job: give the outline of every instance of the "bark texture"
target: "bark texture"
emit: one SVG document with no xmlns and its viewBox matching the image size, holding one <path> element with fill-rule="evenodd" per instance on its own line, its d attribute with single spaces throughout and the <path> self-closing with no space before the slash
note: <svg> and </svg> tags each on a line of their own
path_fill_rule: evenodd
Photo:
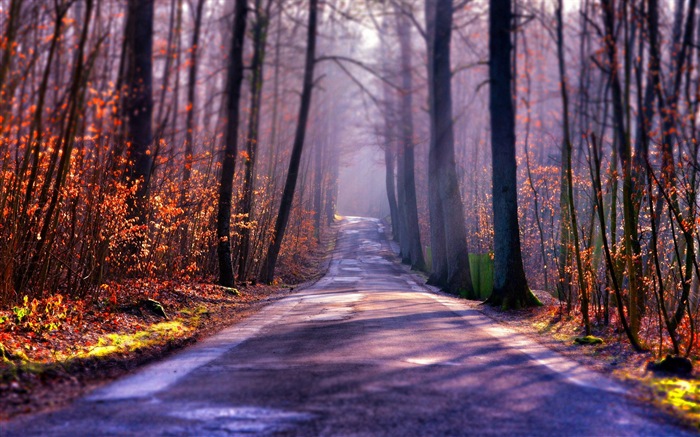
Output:
<svg viewBox="0 0 700 437">
<path fill-rule="evenodd" d="M 151 164 L 149 149 L 153 140 L 152 129 L 152 85 L 153 81 L 152 64 L 153 31 L 154 9 L 154 0 L 129 0 L 127 14 L 127 28 L 132 29 L 127 33 L 125 42 L 127 54 L 127 84 L 128 90 L 125 103 L 125 109 L 127 120 L 128 161 L 127 177 L 130 184 L 138 184 L 136 191 L 130 202 L 131 214 L 139 224 L 145 223 L 145 204 L 148 194 Z"/>
<path fill-rule="evenodd" d="M 219 268 L 219 282 L 221 286 L 232 287 L 235 281 L 231 257 L 230 228 L 232 196 L 238 141 L 239 107 L 243 74 L 243 46 L 246 26 L 247 4 L 246 0 L 236 0 L 235 8 L 234 25 L 227 76 L 227 102 L 226 111 L 227 117 L 225 137 L 225 146 L 221 174 L 217 219 L 217 229 Z"/>
<path fill-rule="evenodd" d="M 421 245 L 417 206 L 417 200 L 415 184 L 415 175 L 414 140 L 412 106 L 412 75 L 411 44 L 410 27 L 403 13 L 398 13 L 397 18 L 401 60 L 400 123 L 401 134 L 400 138 L 401 158 L 399 164 L 402 168 L 404 202 L 405 238 L 401 239 L 402 252 L 402 256 L 405 262 L 409 263 L 413 269 L 425 271 L 426 267 Z"/>
<path fill-rule="evenodd" d="M 439 191 L 439 168 L 436 144 L 435 92 L 434 63 L 435 20 L 436 8 L 436 0 L 426 0 L 425 5 L 428 83 L 432 85 L 428 89 L 428 108 L 430 117 L 430 130 L 428 164 L 428 197 L 430 225 L 431 274 L 428 279 L 428 284 L 442 287 L 447 284 L 448 270 L 445 247 L 445 227 L 442 204 Z"/>
<path fill-rule="evenodd" d="M 447 275 L 444 287 L 445 291 L 471 298 L 477 298 L 472 285 L 466 236 L 464 211 L 457 177 L 454 153 L 454 136 L 451 89 L 450 47 L 453 7 L 452 0 L 437 0 L 435 15 L 435 35 L 433 43 L 433 79 L 431 83 L 434 101 L 434 123 L 435 132 L 434 153 L 437 164 L 438 190 L 444 229 L 443 233 L 445 252 L 445 260 L 447 264 Z"/>
<path fill-rule="evenodd" d="M 512 92 L 512 76 L 511 39 L 512 7 L 511 0 L 491 0 L 489 11 L 489 67 L 490 89 L 491 137 L 493 178 L 492 185 L 494 221 L 494 289 L 488 303 L 506 309 L 527 307 L 540 304 L 528 288 L 522 260 L 518 216 L 515 147 L 515 125 Z"/>
</svg>

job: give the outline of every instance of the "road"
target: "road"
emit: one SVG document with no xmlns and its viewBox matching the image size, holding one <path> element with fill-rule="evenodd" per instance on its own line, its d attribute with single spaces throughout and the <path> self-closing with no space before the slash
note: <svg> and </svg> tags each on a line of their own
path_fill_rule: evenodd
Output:
<svg viewBox="0 0 700 437">
<path fill-rule="evenodd" d="M 0 424 L 0 435 L 98 436 L 111 435 L 184 436 L 277 435 L 304 436 L 422 436 L 430 435 L 625 436 L 695 435 L 669 424 L 663 415 L 627 396 L 625 388 L 497 324 L 459 300 L 427 290 L 414 275 L 397 263 L 379 221 L 351 217 L 342 227 L 328 274 L 313 286 L 290 295 L 264 308 L 259 314 L 165 360 L 101 388 L 63 410 Z"/>
</svg>

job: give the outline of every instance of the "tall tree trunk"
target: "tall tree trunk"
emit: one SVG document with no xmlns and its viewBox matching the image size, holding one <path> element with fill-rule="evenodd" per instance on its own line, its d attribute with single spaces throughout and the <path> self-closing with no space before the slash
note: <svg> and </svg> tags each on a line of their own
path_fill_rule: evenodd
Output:
<svg viewBox="0 0 700 437">
<path fill-rule="evenodd" d="M 153 106 L 152 95 L 152 61 L 154 6 L 154 0 L 128 0 L 127 26 L 132 30 L 127 35 L 126 47 L 128 52 L 127 80 L 128 92 L 126 96 L 125 109 L 128 120 L 127 124 L 128 158 L 129 166 L 127 172 L 128 182 L 131 186 L 138 184 L 135 193 L 131 198 L 129 203 L 131 216 L 135 218 L 138 224 L 145 225 L 145 206 L 148 194 L 151 165 L 151 157 L 149 150 L 153 139 L 152 132 L 152 110 Z"/>
<path fill-rule="evenodd" d="M 435 29 L 433 57 L 433 80 L 431 84 L 434 101 L 435 155 L 438 166 L 438 185 L 444 223 L 445 253 L 447 264 L 447 276 L 444 289 L 448 292 L 461 295 L 473 299 L 477 298 L 472 285 L 466 236 L 464 212 L 457 176 L 454 152 L 454 134 L 452 109 L 450 48 L 453 7 L 453 0 L 437 0 L 435 19 Z"/>
<path fill-rule="evenodd" d="M 606 39 L 606 51 L 610 66 L 613 113 L 615 124 L 614 130 L 618 148 L 618 154 L 623 173 L 623 190 L 624 242 L 629 281 L 629 326 L 633 337 L 637 340 L 640 326 L 640 308 L 642 304 L 642 281 L 641 252 L 635 216 L 634 197 L 636 186 L 632 176 L 632 161 L 629 138 L 626 129 L 623 96 L 618 70 L 617 45 L 615 38 L 615 19 L 616 13 L 614 0 L 602 0 L 603 17 Z"/>
<path fill-rule="evenodd" d="M 167 47 L 165 57 L 165 64 L 163 70 L 162 82 L 156 119 L 157 127 L 156 136 L 161 139 L 167 121 L 168 114 L 164 112 L 165 110 L 165 99 L 170 83 L 171 66 L 174 50 L 175 29 L 176 17 L 176 12 L 178 8 L 178 2 L 183 0 L 171 0 L 171 7 L 167 43 Z"/>
<path fill-rule="evenodd" d="M 436 146 L 436 137 L 437 133 L 435 107 L 435 97 L 434 52 L 436 9 L 436 0 L 426 0 L 425 5 L 428 83 L 432 85 L 428 87 L 428 104 L 430 124 L 430 137 L 428 161 L 428 197 L 430 224 L 431 272 L 427 283 L 441 287 L 448 284 L 448 265 L 446 251 L 445 224 L 443 213 L 443 207 L 439 190 L 439 177 L 438 150 Z"/>
<path fill-rule="evenodd" d="M 180 205 L 182 209 L 185 217 L 189 216 L 188 212 L 189 206 L 187 197 L 189 193 L 191 175 L 193 163 L 194 147 L 195 113 L 196 107 L 196 91 L 198 64 L 199 42 L 203 11 L 206 0 L 198 0 L 197 6 L 195 11 L 194 26 L 190 51 L 189 70 L 189 80 L 187 93 L 185 147 L 185 155 L 180 198 Z M 180 235 L 180 254 L 184 257 L 188 252 L 187 229 L 187 221 L 181 226 Z"/>
<path fill-rule="evenodd" d="M 178 7 L 176 17 L 175 35 L 176 41 L 175 74 L 172 100 L 173 100 L 172 122 L 171 125 L 170 140 L 171 148 L 170 146 L 171 155 L 174 155 L 175 148 L 173 146 L 175 145 L 178 138 L 178 128 L 180 101 L 180 82 L 182 51 L 182 26 L 183 4 L 183 0 L 178 0 Z"/>
<path fill-rule="evenodd" d="M 275 226 L 274 240 L 270 245 L 260 276 L 260 281 L 268 284 L 273 281 L 276 264 L 279 253 L 292 207 L 304 142 L 313 86 L 317 24 L 317 8 L 318 0 L 309 0 L 309 10 L 307 44 L 304 77 L 298 121 L 295 136 L 287 177 Z"/>
<path fill-rule="evenodd" d="M 387 140 L 384 145 L 385 175 L 385 185 L 389 204 L 391 224 L 392 226 L 392 239 L 397 242 L 398 239 L 398 208 L 396 198 L 395 175 L 395 155 L 393 149 L 393 145 L 389 139 L 389 132 L 387 132 Z M 386 130 L 389 131 L 389 127 L 387 122 Z"/>
<path fill-rule="evenodd" d="M 11 61 L 14 50 L 14 42 L 20 23 L 20 15 L 22 8 L 23 0 L 11 0 L 8 10 L 8 14 L 7 21 L 5 25 L 4 41 L 4 49 L 2 55 L 2 60 L 0 63 L 0 102 L 4 102 L 8 100 L 4 91 L 4 87 L 11 65 Z M 4 126 L 4 119 L 7 117 L 3 117 L 2 121 L 0 121 L 0 127 Z"/>
<path fill-rule="evenodd" d="M 574 244 L 574 254 L 576 262 L 578 283 L 581 300 L 581 311 L 586 335 L 591 335 L 589 312 L 588 290 L 585 283 L 580 244 L 578 224 L 573 191 L 572 146 L 570 130 L 568 87 L 564 49 L 564 43 L 563 0 L 558 0 L 555 13 L 556 17 L 557 53 L 558 59 L 559 81 L 562 103 L 564 140 L 562 150 L 562 162 L 564 177 L 562 184 L 562 190 L 567 189 L 566 197 L 568 201 L 564 208 L 568 210 L 568 217 L 570 221 L 570 228 Z"/>
<path fill-rule="evenodd" d="M 182 181 L 183 183 L 183 200 L 190 181 L 193 162 L 196 97 L 196 92 L 198 65 L 199 42 L 203 10 L 206 0 L 198 0 L 197 6 L 195 11 L 194 26 L 192 37 L 192 43 L 190 48 L 189 73 L 187 94 L 186 117 L 185 148 L 185 156 Z"/>
<path fill-rule="evenodd" d="M 398 239 L 401 261 L 406 264 L 411 263 L 407 221 L 405 166 L 404 162 L 405 150 L 399 139 L 400 135 L 397 134 L 396 147 L 396 162 L 397 160 L 396 177 L 397 204 L 398 218 Z"/>
<path fill-rule="evenodd" d="M 405 199 L 406 246 L 408 250 L 407 257 L 413 269 L 425 271 L 427 267 L 423 256 L 418 218 L 417 201 L 415 182 L 414 134 L 413 129 L 412 98 L 413 87 L 412 82 L 411 37 L 410 32 L 411 28 L 403 13 L 397 13 L 397 20 L 401 59 L 400 122 L 401 130 L 400 143 L 402 158 L 400 164 L 403 168 L 404 195 Z"/>
<path fill-rule="evenodd" d="M 494 288 L 488 303 L 508 309 L 539 305 L 538 301 L 530 291 L 526 279 L 522 260 L 519 230 L 515 150 L 515 125 L 512 95 L 511 46 L 511 37 L 512 9 L 511 0 L 490 0 L 489 15 L 489 61 L 492 169 L 492 184 L 494 227 Z"/>
<path fill-rule="evenodd" d="M 248 127 L 248 135 L 246 139 L 246 150 L 243 195 L 241 203 L 241 211 L 249 225 L 243 227 L 241 231 L 239 265 L 238 274 L 239 278 L 245 280 L 248 274 L 251 231 L 251 225 L 254 220 L 253 211 L 255 176 L 255 170 L 259 137 L 259 125 L 262 100 L 263 78 L 263 72 L 269 15 L 269 9 L 272 2 L 268 1 L 267 9 L 263 10 L 261 0 L 255 0 L 255 22 L 253 26 L 253 38 L 254 50 L 251 67 L 252 72 L 250 105 Z"/>
<path fill-rule="evenodd" d="M 243 74 L 243 55 L 247 8 L 247 0 L 236 0 L 235 9 L 234 25 L 227 76 L 227 102 L 226 111 L 227 117 L 225 139 L 226 143 L 223 156 L 218 204 L 217 223 L 217 232 L 219 267 L 219 282 L 221 286 L 230 287 L 234 286 L 234 275 L 231 257 L 230 228 L 233 182 L 238 141 L 239 107 Z"/>
<path fill-rule="evenodd" d="M 384 140 L 385 184 L 389 206 L 393 241 L 399 242 L 399 211 L 396 196 L 396 176 L 395 172 L 396 162 L 396 150 L 395 135 L 391 102 L 393 99 L 393 92 L 390 86 L 387 82 L 383 82 L 384 114 Z M 381 50 L 383 62 L 383 74 L 388 79 L 391 75 L 390 69 L 389 54 L 385 39 L 388 32 L 389 20 L 385 17 L 382 23 L 382 35 L 380 38 Z"/>
<path fill-rule="evenodd" d="M 272 104 L 271 127 L 269 146 L 270 147 L 267 174 L 269 181 L 272 181 L 276 172 L 277 147 L 278 139 L 278 129 L 279 119 L 278 115 L 280 103 L 280 68 L 281 64 L 280 59 L 282 28 L 282 13 L 281 8 L 278 12 L 276 33 L 274 45 L 275 51 L 274 59 L 273 88 Z"/>
<path fill-rule="evenodd" d="M 322 228 L 322 222 L 321 218 L 322 212 L 322 206 L 324 183 L 323 185 L 324 175 L 324 168 L 323 164 L 327 147 L 326 140 L 327 136 L 324 132 L 316 142 L 316 150 L 314 156 L 313 210 L 314 212 L 314 230 L 317 242 L 321 242 Z"/>
</svg>

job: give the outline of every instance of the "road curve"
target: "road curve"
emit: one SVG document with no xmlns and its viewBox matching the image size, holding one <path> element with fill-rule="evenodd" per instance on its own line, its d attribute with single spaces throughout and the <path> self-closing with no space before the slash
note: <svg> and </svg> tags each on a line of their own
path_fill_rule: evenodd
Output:
<svg viewBox="0 0 700 437">
<path fill-rule="evenodd" d="M 455 299 L 428 291 L 405 267 L 398 265 L 378 220 L 349 218 L 342 226 L 329 273 L 316 284 L 266 307 L 260 313 L 170 358 L 97 390 L 63 410 L 0 424 L 0 436 L 99 436 L 122 435 L 167 436 L 281 435 L 298 436 L 420 436 L 430 435 L 511 436 L 636 436 L 695 435 L 668 422 L 662 414 L 627 397 L 624 388 L 499 325 Z"/>
</svg>

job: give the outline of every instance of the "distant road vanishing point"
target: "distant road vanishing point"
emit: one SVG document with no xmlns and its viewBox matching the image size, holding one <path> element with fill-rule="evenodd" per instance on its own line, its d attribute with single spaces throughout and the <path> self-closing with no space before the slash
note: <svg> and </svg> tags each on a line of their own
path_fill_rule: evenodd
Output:
<svg viewBox="0 0 700 437">
<path fill-rule="evenodd" d="M 673 425 L 663 414 L 628 397 L 623 387 L 499 325 L 457 299 L 427 290 L 415 276 L 397 262 L 379 221 L 373 219 L 347 218 L 342 225 L 328 273 L 317 283 L 269 305 L 254 316 L 167 359 L 99 389 L 65 409 L 0 424 L 1 436 L 219 436 L 242 435 L 299 436 L 516 436 L 675 436 L 696 435 Z"/>
</svg>

